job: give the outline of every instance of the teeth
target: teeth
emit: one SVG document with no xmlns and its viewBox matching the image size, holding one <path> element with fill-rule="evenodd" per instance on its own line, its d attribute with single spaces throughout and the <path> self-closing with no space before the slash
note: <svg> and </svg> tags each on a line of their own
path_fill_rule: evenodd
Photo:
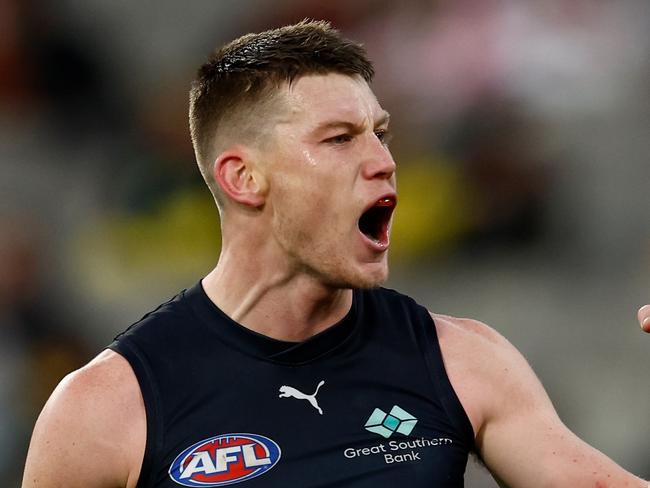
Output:
<svg viewBox="0 0 650 488">
<path fill-rule="evenodd" d="M 392 206 L 393 204 L 393 200 L 391 199 L 392 198 L 386 197 L 379 200 L 376 205 L 381 206 Z"/>
</svg>

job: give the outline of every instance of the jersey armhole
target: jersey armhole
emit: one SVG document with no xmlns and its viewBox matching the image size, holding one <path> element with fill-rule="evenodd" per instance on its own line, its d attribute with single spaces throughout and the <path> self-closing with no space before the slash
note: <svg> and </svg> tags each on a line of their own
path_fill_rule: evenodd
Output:
<svg viewBox="0 0 650 488">
<path fill-rule="evenodd" d="M 434 387 L 449 418 L 458 429 L 471 452 L 477 453 L 474 432 L 471 422 L 465 410 L 450 381 L 446 371 L 440 346 L 435 321 L 428 311 L 424 309 L 425 318 L 424 316 L 426 344 L 430 346 L 430 349 L 426 350 L 424 355 L 431 377 Z"/>
<path fill-rule="evenodd" d="M 160 396 L 155 385 L 155 380 L 148 363 L 138 349 L 136 344 L 123 337 L 109 345 L 108 349 L 112 350 L 124 357 L 129 363 L 133 370 L 138 381 L 143 398 L 146 417 L 146 440 L 144 456 L 136 488 L 150 488 L 154 486 L 155 476 L 155 460 L 163 445 L 163 426 L 162 413 L 160 407 Z"/>
</svg>

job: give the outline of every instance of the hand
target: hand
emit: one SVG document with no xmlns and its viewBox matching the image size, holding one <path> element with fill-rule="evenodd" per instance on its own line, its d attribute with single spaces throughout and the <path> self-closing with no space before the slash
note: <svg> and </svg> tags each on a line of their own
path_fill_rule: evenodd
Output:
<svg viewBox="0 0 650 488">
<path fill-rule="evenodd" d="M 645 332 L 650 333 L 650 305 L 643 305 L 638 312 L 639 323 L 641 327 Z"/>
</svg>

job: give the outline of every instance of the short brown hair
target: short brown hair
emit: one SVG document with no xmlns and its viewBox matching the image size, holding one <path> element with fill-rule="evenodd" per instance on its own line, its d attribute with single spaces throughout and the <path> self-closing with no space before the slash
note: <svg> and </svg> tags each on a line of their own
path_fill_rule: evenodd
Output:
<svg viewBox="0 0 650 488">
<path fill-rule="evenodd" d="M 214 53 L 199 70 L 191 88 L 189 113 L 191 137 L 201 173 L 214 195 L 219 198 L 210 166 L 216 157 L 214 140 L 216 135 L 232 124 L 238 116 L 246 118 L 248 127 L 259 114 L 255 109 L 273 99 L 273 95 L 283 83 L 290 83 L 303 75 L 337 73 L 353 76 L 358 75 L 369 83 L 375 73 L 363 46 L 344 38 L 328 22 L 306 20 L 299 23 L 258 33 L 247 34 L 225 45 Z M 246 137 L 244 123 L 234 128 L 241 137 Z"/>
</svg>

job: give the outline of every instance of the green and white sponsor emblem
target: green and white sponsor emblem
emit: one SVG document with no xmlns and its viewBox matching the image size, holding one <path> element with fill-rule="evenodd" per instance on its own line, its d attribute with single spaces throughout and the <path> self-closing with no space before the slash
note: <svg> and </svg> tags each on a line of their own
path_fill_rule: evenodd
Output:
<svg viewBox="0 0 650 488">
<path fill-rule="evenodd" d="M 365 429 L 369 431 L 380 435 L 385 438 L 390 438 L 393 433 L 397 432 L 403 435 L 408 436 L 414 428 L 418 420 L 413 416 L 395 404 L 388 414 L 379 408 L 375 408 L 373 412 L 365 423 Z"/>
</svg>

